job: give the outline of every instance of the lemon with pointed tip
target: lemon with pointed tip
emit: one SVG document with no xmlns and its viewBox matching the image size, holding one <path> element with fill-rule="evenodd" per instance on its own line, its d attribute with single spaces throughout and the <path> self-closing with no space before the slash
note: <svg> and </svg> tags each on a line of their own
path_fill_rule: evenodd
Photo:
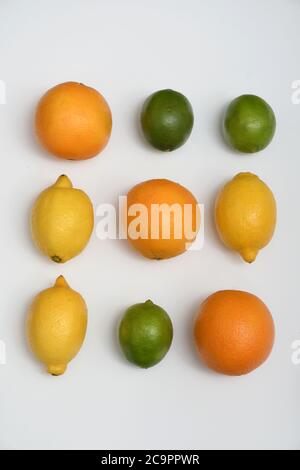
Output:
<svg viewBox="0 0 300 470">
<path fill-rule="evenodd" d="M 78 353 L 83 343 L 85 337 L 87 326 L 87 309 L 85 301 L 80 294 L 70 288 L 63 276 L 60 276 L 56 281 L 54 286 L 39 293 L 34 300 L 29 310 L 26 327 L 28 342 L 33 353 L 46 367 L 48 373 L 55 376 L 62 375 L 66 370 L 69 363 Z"/>
<path fill-rule="evenodd" d="M 34 242 L 41 252 L 57 263 L 63 263 L 73 258 L 82 252 L 86 246 L 91 236 L 94 225 L 94 213 L 92 204 L 86 193 L 79 189 L 75 189 L 67 176 L 63 175 L 58 178 L 55 184 L 42 192 L 37 199 L 33 207 L 31 217 L 31 231 Z"/>
<path fill-rule="evenodd" d="M 217 229 L 222 240 L 226 246 L 233 250 L 238 252 L 246 262 L 251 263 L 255 260 L 259 251 L 263 248 L 268 245 L 272 238 L 276 227 L 276 202 L 273 194 L 269 187 L 257 176 L 251 173 L 241 173 L 237 175 L 222 188 L 217 198 L 215 210 L 215 217 Z"/>
</svg>

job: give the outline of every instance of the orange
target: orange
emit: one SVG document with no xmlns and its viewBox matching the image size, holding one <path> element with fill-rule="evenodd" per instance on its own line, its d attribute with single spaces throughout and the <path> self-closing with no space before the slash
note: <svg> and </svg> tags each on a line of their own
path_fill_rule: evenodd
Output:
<svg viewBox="0 0 300 470">
<path fill-rule="evenodd" d="M 202 304 L 195 323 L 194 333 L 196 345 L 201 358 L 207 366 L 215 371 L 226 375 L 237 376 L 248 374 L 264 363 L 271 353 L 274 342 L 275 332 L 273 319 L 266 305 L 257 297 L 247 292 L 229 290 L 218 292 L 212 295 Z"/>
<path fill-rule="evenodd" d="M 94 89 L 80 83 L 70 82 L 57 85 L 46 92 L 46 93 L 41 99 L 37 107 L 35 119 L 35 125 L 37 137 L 44 148 L 56 156 L 64 159 L 77 160 L 84 160 L 96 156 L 106 145 L 110 137 L 112 125 L 112 118 L 110 108 L 102 95 Z"/>
<path fill-rule="evenodd" d="M 165 179 L 154 179 L 139 184 L 129 191 L 127 198 L 127 231 L 128 239 L 134 248 L 144 256 L 151 259 L 164 259 L 173 257 L 181 254 L 187 250 L 189 246 L 195 239 L 199 228 L 200 218 L 200 213 L 197 201 L 191 192 L 179 184 Z"/>
</svg>

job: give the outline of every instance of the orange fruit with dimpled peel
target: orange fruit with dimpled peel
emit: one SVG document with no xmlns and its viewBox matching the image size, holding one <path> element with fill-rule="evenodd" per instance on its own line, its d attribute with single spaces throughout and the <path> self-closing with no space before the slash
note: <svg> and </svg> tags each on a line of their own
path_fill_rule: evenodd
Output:
<svg viewBox="0 0 300 470">
<path fill-rule="evenodd" d="M 130 190 L 127 196 L 127 231 L 128 239 L 132 246 L 144 256 L 150 259 L 165 259 L 177 256 L 185 252 L 194 241 L 200 226 L 200 210 L 196 199 L 192 193 L 187 189 L 179 184 L 169 180 L 163 179 L 154 179 L 140 183 Z M 139 234 L 132 228 L 138 228 L 139 223 L 135 223 L 140 221 L 140 227 L 144 227 L 144 233 Z M 157 214 L 160 208 L 162 213 Z M 142 205 L 143 210 L 139 211 Z"/>
<path fill-rule="evenodd" d="M 256 296 L 246 292 L 230 290 L 218 292 L 208 297 L 202 305 L 197 316 L 194 328 L 195 344 L 201 359 L 208 367 L 219 373 L 232 376 L 238 376 L 248 374 L 264 363 L 272 351 L 275 335 L 275 329 L 272 316 L 266 305 Z"/>
<path fill-rule="evenodd" d="M 104 97 L 96 90 L 83 84 L 74 82 L 67 82 L 58 85 L 47 91 L 41 99 L 37 106 L 35 118 L 35 128 L 38 139 L 43 147 L 48 151 L 59 158 L 73 160 L 83 160 L 91 158 L 95 156 L 101 152 L 107 144 L 110 137 L 112 126 L 112 117 L 110 109 Z"/>
</svg>

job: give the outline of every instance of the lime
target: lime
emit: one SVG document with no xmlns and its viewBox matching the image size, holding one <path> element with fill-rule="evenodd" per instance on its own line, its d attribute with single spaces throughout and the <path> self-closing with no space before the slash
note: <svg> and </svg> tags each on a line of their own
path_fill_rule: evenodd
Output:
<svg viewBox="0 0 300 470">
<path fill-rule="evenodd" d="M 274 136 L 276 128 L 276 119 L 272 108 L 260 97 L 253 95 L 242 95 L 231 102 L 226 112 L 224 122 L 224 135 L 229 144 L 235 149 L 244 153 L 254 153 L 262 150 L 268 146 Z"/>
<path fill-rule="evenodd" d="M 186 97 L 180 93 L 169 89 L 157 91 L 148 98 L 144 104 L 141 115 L 141 123 L 143 132 L 145 137 L 151 145 L 157 149 L 164 151 L 171 151 L 176 149 L 183 145 L 191 134 L 194 120 L 192 106 Z"/>
<path fill-rule="evenodd" d="M 171 345 L 173 337 L 173 329 L 171 320 L 165 310 L 148 300 L 144 303 L 135 304 L 126 311 L 121 321 L 119 329 L 119 339 L 121 347 L 127 359 L 131 362 L 143 368 L 148 368 L 153 366 L 160 362 L 167 353 Z"/>
</svg>

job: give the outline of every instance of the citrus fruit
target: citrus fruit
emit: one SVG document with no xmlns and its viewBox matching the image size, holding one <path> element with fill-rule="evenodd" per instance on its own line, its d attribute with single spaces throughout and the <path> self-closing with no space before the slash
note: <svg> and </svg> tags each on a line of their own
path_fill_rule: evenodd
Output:
<svg viewBox="0 0 300 470">
<path fill-rule="evenodd" d="M 274 343 L 275 331 L 273 319 L 266 305 L 257 297 L 247 292 L 229 290 L 218 292 L 208 297 L 201 307 L 195 322 L 194 333 L 196 347 L 201 358 L 207 366 L 215 371 L 226 375 L 237 376 L 248 374 L 264 363 L 271 353 Z"/>
<path fill-rule="evenodd" d="M 59 263 L 63 263 L 78 255 L 84 249 L 88 242 L 92 233 L 94 225 L 94 215 L 92 203 L 87 195 L 81 190 L 73 188 L 72 184 L 67 176 L 61 175 L 54 185 L 48 188 L 41 193 L 34 204 L 31 215 L 31 231 L 34 242 L 40 251 L 55 262 Z"/>
<path fill-rule="evenodd" d="M 144 256 L 151 259 L 164 259 L 173 257 L 181 254 L 187 250 L 196 237 L 199 229 L 200 217 L 200 211 L 196 200 L 192 193 L 182 186 L 177 183 L 164 179 L 153 179 L 139 184 L 130 190 L 127 196 L 127 231 L 128 239 L 132 246 Z"/>
<path fill-rule="evenodd" d="M 268 186 L 260 179 L 255 175 L 251 173 L 240 173 L 225 185 L 220 191 L 216 201 L 215 214 L 216 224 L 220 237 L 227 247 L 239 253 L 246 262 L 251 263 L 256 259 L 258 252 L 268 244 L 273 236 L 276 224 L 276 202 L 272 193 Z"/>
<path fill-rule="evenodd" d="M 165 310 L 148 300 L 144 303 L 135 304 L 126 311 L 121 321 L 119 328 L 119 339 L 121 347 L 127 359 L 131 362 L 143 368 L 148 368 L 153 366 L 160 362 L 165 356 L 169 350 L 173 339 L 173 328 L 170 318 Z"/>
<path fill-rule="evenodd" d="M 169 89 L 158 91 L 152 94 L 146 101 L 142 109 L 141 118 L 142 129 L 145 137 L 151 145 L 157 149 L 164 151 L 171 151 L 176 149 L 184 144 L 190 135 L 192 130 L 194 121 L 193 112 L 191 105 L 186 97 L 180 93 Z"/>
<path fill-rule="evenodd" d="M 227 141 L 234 149 L 244 153 L 254 153 L 262 150 L 267 147 L 273 138 L 276 128 L 276 119 L 272 108 L 260 97 L 253 95 L 242 95 L 231 102 L 226 112 L 224 122 L 224 134 Z"/>
<path fill-rule="evenodd" d="M 112 125 L 112 118 L 110 109 L 104 98 L 99 92 L 92 88 L 79 83 L 71 82 L 66 82 L 49 89 L 41 99 L 37 107 L 35 119 L 35 125 L 37 137 L 44 148 L 56 156 L 64 159 L 77 160 L 84 160 L 96 156 L 106 145 L 110 137 Z"/>
<path fill-rule="evenodd" d="M 54 287 L 47 289 L 38 294 L 34 300 L 29 310 L 27 321 L 27 336 L 30 347 L 34 355 L 46 366 L 48 373 L 55 375 L 62 375 L 66 370 L 68 364 L 77 354 L 81 347 L 85 337 L 87 325 L 87 308 L 84 300 L 81 295 L 70 288 L 64 278 L 61 275 L 56 281 Z"/>
</svg>

